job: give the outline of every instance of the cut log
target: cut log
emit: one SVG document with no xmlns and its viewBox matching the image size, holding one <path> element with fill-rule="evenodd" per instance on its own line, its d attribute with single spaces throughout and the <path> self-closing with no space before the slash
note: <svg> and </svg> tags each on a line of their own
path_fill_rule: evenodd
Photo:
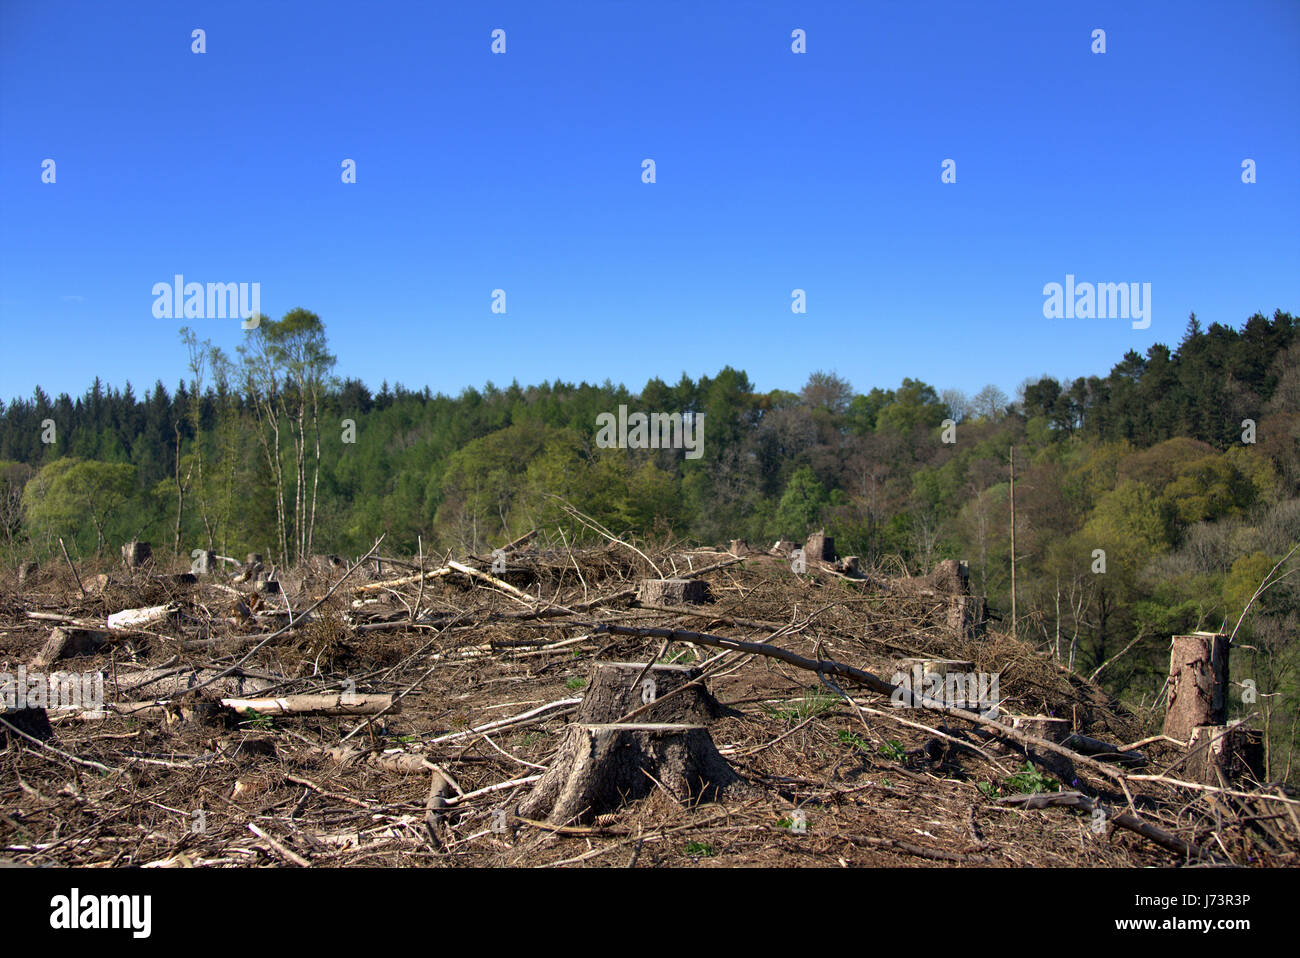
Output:
<svg viewBox="0 0 1300 958">
<path fill-rule="evenodd" d="M 165 622 L 171 619 L 177 611 L 176 606 L 166 605 L 124 610 L 110 614 L 106 620 L 107 628 L 111 631 L 121 630 L 148 629 Z"/>
<path fill-rule="evenodd" d="M 255 712 L 261 715 L 373 715 L 385 712 L 391 714 L 401 711 L 400 702 L 390 694 L 333 693 L 335 694 L 320 694 L 292 695 L 274 698 L 258 698 L 250 699 L 222 698 L 221 705 L 240 713 Z"/>
<path fill-rule="evenodd" d="M 707 596 L 707 587 L 703 581 L 696 579 L 642 579 L 638 589 L 638 601 L 644 605 L 671 605 L 696 604 L 704 601 Z"/>
<path fill-rule="evenodd" d="M 1260 781 L 1263 776 L 1263 740 L 1261 731 L 1248 728 L 1238 721 L 1223 725 L 1207 725 L 1194 728 L 1190 739 L 1186 766 L 1188 779 L 1199 783 L 1219 787 L 1241 779 Z"/>
<path fill-rule="evenodd" d="M 572 724 L 550 768 L 536 784 L 532 792 L 519 804 L 517 814 L 522 818 L 545 819 L 552 824 L 564 825 L 617 809 L 627 802 L 647 796 L 660 785 L 681 804 L 718 800 L 726 790 L 744 783 L 717 750 L 707 730 L 699 725 L 670 723 L 656 724 Z"/>
<path fill-rule="evenodd" d="M 128 568 L 139 568 L 145 565 L 152 557 L 151 545 L 147 542 L 134 540 L 124 544 L 121 548 L 122 559 Z"/>
<path fill-rule="evenodd" d="M 147 669 L 135 672 L 119 672 L 116 676 L 116 692 L 118 696 L 128 696 L 135 698 L 172 699 L 215 678 L 211 686 L 204 686 L 214 693 L 240 697 L 254 695 L 271 687 L 274 683 L 269 680 L 236 673 L 219 677 L 220 670 L 173 666 Z"/>
<path fill-rule="evenodd" d="M 595 724 L 617 722 L 632 712 L 648 705 L 645 711 L 636 713 L 635 721 L 645 723 L 706 724 L 722 714 L 722 707 L 701 683 L 677 692 L 701 674 L 698 668 L 674 665 L 656 665 L 647 671 L 644 663 L 598 662 L 595 667 L 586 692 L 574 720 L 579 723 Z M 660 703 L 670 693 L 676 693 Z"/>
<path fill-rule="evenodd" d="M 1198 632 L 1188 635 L 1177 635 L 1172 638 L 1172 645 L 1168 697 L 1163 733 L 1180 741 L 1189 741 L 1196 726 L 1226 725 L 1227 709 L 1228 648 L 1226 636 L 1221 633 Z"/>
<path fill-rule="evenodd" d="M 809 561 L 817 561 L 834 562 L 836 558 L 834 543 L 834 538 L 825 534 L 824 529 L 810 535 L 807 539 L 804 548 L 805 558 Z"/>
<path fill-rule="evenodd" d="M 70 657 L 92 655 L 103 646 L 108 637 L 107 633 L 87 630 L 64 628 L 60 627 L 53 630 L 48 641 L 28 665 L 32 669 L 45 669 L 59 660 Z"/>
</svg>

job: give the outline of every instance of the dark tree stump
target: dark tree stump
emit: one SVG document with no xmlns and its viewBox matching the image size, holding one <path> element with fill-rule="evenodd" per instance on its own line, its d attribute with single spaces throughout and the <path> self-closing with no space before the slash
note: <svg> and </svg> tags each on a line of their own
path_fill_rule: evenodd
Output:
<svg viewBox="0 0 1300 958">
<path fill-rule="evenodd" d="M 18 572 L 18 582 L 20 586 L 33 583 L 39 570 L 39 564 L 33 561 L 27 561 L 20 564 Z"/>
<path fill-rule="evenodd" d="M 694 604 L 702 602 L 707 598 L 707 587 L 703 581 L 687 579 L 642 579 L 639 585 L 638 600 L 642 605 L 671 605 Z"/>
<path fill-rule="evenodd" d="M 739 556 L 744 556 L 750 554 L 750 548 L 746 540 L 740 539 L 734 539 L 730 541 L 729 551 L 732 555 Z"/>
<path fill-rule="evenodd" d="M 638 677 L 645 668 L 645 663 L 598 662 L 574 721 L 588 724 L 617 722 L 635 710 L 649 704 L 644 712 L 639 712 L 632 721 L 646 723 L 706 724 L 723 714 L 723 708 L 701 683 L 670 697 L 661 703 L 661 699 L 699 677 L 700 670 L 692 667 L 673 665 L 654 665 L 638 682 Z"/>
<path fill-rule="evenodd" d="M 43 742 L 53 736 L 53 731 L 44 708 L 38 707 L 4 710 L 0 706 L 0 715 L 6 723 Z M 10 737 L 21 740 L 20 736 L 11 736 L 8 727 L 0 723 L 0 744 L 8 744 Z"/>
<path fill-rule="evenodd" d="M 1172 640 L 1169 692 L 1163 733 L 1181 742 L 1189 742 L 1196 726 L 1225 725 L 1227 716 L 1227 698 L 1228 658 L 1227 637 L 1220 633 L 1199 632 L 1195 634 L 1174 636 Z"/>
<path fill-rule="evenodd" d="M 151 545 L 147 542 L 139 541 L 132 541 L 124 544 L 121 549 L 123 561 L 130 568 L 139 568 L 145 565 L 152 557 Z"/>
<path fill-rule="evenodd" d="M 60 627 L 52 630 L 49 640 L 33 659 L 29 667 L 35 670 L 42 670 L 62 659 L 77 656 L 93 655 L 101 648 L 109 636 L 104 632 Z"/>
<path fill-rule="evenodd" d="M 551 766 L 517 808 L 517 815 L 528 819 L 546 818 L 551 824 L 566 824 L 619 808 L 625 803 L 647 796 L 660 785 L 682 804 L 717 800 L 727 789 L 744 783 L 718 751 L 704 726 L 678 723 L 638 724 L 572 724 Z"/>
</svg>

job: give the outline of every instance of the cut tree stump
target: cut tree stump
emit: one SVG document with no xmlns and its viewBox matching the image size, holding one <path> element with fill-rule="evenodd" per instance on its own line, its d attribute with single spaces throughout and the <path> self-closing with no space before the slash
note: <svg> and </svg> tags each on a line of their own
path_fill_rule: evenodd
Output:
<svg viewBox="0 0 1300 958">
<path fill-rule="evenodd" d="M 1056 744 L 1060 744 L 1070 735 L 1070 720 L 1040 715 L 1002 715 L 1000 721 L 1025 734 Z M 1076 778 L 1074 763 L 1068 758 L 1053 752 L 1030 748 L 1015 743 L 1003 742 L 995 745 L 995 751 L 1005 751 L 1026 756 L 1033 763 L 1042 767 L 1067 785 L 1071 784 Z"/>
<path fill-rule="evenodd" d="M 20 564 L 18 571 L 18 582 L 20 586 L 29 584 L 34 581 L 39 569 L 39 564 L 31 560 Z"/>
<path fill-rule="evenodd" d="M 704 601 L 707 596 L 707 587 L 703 581 L 691 579 L 642 579 L 638 589 L 638 601 L 644 605 L 669 605 L 696 604 Z"/>
<path fill-rule="evenodd" d="M 1192 634 L 1172 636 L 1172 644 L 1168 699 L 1163 734 L 1182 742 L 1188 742 L 1196 726 L 1226 725 L 1227 711 L 1228 648 L 1226 635 L 1219 633 L 1197 632 Z"/>
<path fill-rule="evenodd" d="M 705 724 L 723 714 L 723 708 L 702 683 L 675 694 L 662 703 L 658 701 L 681 688 L 700 676 L 700 670 L 694 667 L 658 664 L 645 672 L 645 663 L 598 662 L 573 721 L 591 724 L 616 722 L 645 705 L 650 705 L 644 712 L 638 712 L 633 721 L 652 723 Z"/>
<path fill-rule="evenodd" d="M 731 555 L 744 556 L 750 554 L 750 548 L 746 540 L 740 539 L 734 539 L 730 541 L 729 551 Z"/>
<path fill-rule="evenodd" d="M 805 558 L 810 561 L 820 561 L 833 562 L 837 559 L 834 544 L 834 538 L 825 534 L 824 529 L 810 535 L 807 539 L 804 548 Z"/>
<path fill-rule="evenodd" d="M 31 661 L 29 669 L 44 669 L 64 658 L 92 655 L 99 650 L 109 637 L 107 633 L 80 629 L 59 627 L 52 630 L 49 640 Z"/>
<path fill-rule="evenodd" d="M 139 568 L 145 565 L 152 557 L 151 545 L 147 542 L 141 541 L 132 541 L 124 544 L 121 548 L 122 561 L 130 568 Z"/>
<path fill-rule="evenodd" d="M 40 707 L 29 707 L 21 709 L 4 709 L 0 706 L 0 717 L 6 723 L 34 738 L 44 741 L 52 737 L 53 732 L 45 709 Z M 9 727 L 0 723 L 0 744 L 8 744 L 10 736 Z M 19 736 L 12 737 L 21 740 Z"/>
<path fill-rule="evenodd" d="M 661 785 L 673 798 L 684 805 L 715 800 L 732 787 L 744 782 L 718 752 L 706 728 L 700 725 L 672 723 L 638 724 L 572 724 L 552 764 L 517 809 L 517 816 L 563 825 L 616 809 L 629 801 L 645 797 Z"/>
<path fill-rule="evenodd" d="M 1197 726 L 1192 732 L 1189 745 L 1189 755 L 1186 766 L 1187 777 L 1192 781 L 1217 787 L 1241 779 L 1260 781 L 1263 776 L 1263 732 L 1246 727 L 1239 720 L 1222 726 L 1214 725 Z"/>
<path fill-rule="evenodd" d="M 798 548 L 797 544 L 791 541 L 790 540 L 777 540 L 769 551 L 769 554 L 789 558 L 797 547 Z"/>
</svg>

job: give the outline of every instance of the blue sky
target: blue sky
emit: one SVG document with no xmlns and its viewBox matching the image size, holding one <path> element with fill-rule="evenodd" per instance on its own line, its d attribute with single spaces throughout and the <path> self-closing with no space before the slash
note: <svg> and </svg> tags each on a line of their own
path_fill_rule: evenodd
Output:
<svg viewBox="0 0 1300 958">
<path fill-rule="evenodd" d="M 862 392 L 911 377 L 972 392 L 991 381 L 1010 393 L 1026 376 L 1104 374 L 1126 349 L 1179 340 L 1189 314 L 1238 326 L 1253 312 L 1300 308 L 1300 2 L 750 3 L 226 3 L 0 0 L 0 396 L 84 391 L 94 376 L 140 389 L 186 375 L 179 320 L 153 318 L 153 285 L 182 273 L 189 282 L 260 282 L 262 310 L 275 318 L 300 305 L 322 316 L 342 375 L 457 393 L 468 384 L 611 379 L 637 389 L 647 380 L 743 367 L 760 389 L 798 389 L 813 369 L 834 369 Z M 1151 283 L 1152 324 L 1141 331 L 1122 319 L 1044 319 L 1042 287 L 1070 273 L 1080 281 Z M 237 319 L 195 319 L 188 325 L 232 352 L 242 336 Z M 806 289 L 807 315 L 790 312 L 792 289 Z M 642 159 L 656 160 L 657 183 L 641 183 Z M 1256 160 L 1258 183 L 1241 183 L 1243 159 Z M 793 29 L 806 30 L 807 54 L 791 53 Z M 495 288 L 507 291 L 506 315 L 489 310 Z M 506 30 L 506 54 L 490 52 L 493 29 Z M 341 183 L 343 159 L 356 160 L 357 183 Z M 190 52 L 194 28 L 206 30 L 206 54 Z M 943 160 L 956 160 L 957 183 L 941 183 Z M 44 158 L 56 160 L 56 183 L 40 182 Z M 1090 52 L 1095 28 L 1106 30 L 1106 53 Z"/>
</svg>

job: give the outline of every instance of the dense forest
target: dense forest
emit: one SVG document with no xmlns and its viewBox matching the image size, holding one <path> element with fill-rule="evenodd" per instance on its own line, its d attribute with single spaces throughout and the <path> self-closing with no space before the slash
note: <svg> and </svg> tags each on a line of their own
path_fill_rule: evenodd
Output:
<svg viewBox="0 0 1300 958">
<path fill-rule="evenodd" d="M 105 555 L 129 537 L 148 539 L 159 553 L 262 551 L 285 563 L 311 553 L 362 554 L 382 531 L 390 552 L 453 550 L 480 554 L 529 529 L 563 529 L 566 542 L 590 532 L 568 520 L 567 505 L 616 532 L 703 541 L 799 539 L 824 526 L 842 553 L 920 573 L 944 557 L 969 560 L 973 587 L 988 595 L 993 612 L 1010 621 L 1011 468 L 1014 449 L 1017 630 L 1084 675 L 1094 674 L 1136 706 L 1151 705 L 1164 682 L 1169 634 L 1197 629 L 1236 631 L 1232 674 L 1255 677 L 1234 709 L 1293 726 L 1298 709 L 1296 547 L 1300 539 L 1300 346 L 1291 314 L 1252 315 L 1240 329 L 1190 318 L 1180 343 L 1125 354 L 1108 374 L 1062 382 L 1047 376 L 1027 379 L 1013 399 L 991 385 L 972 397 L 914 380 L 862 393 L 833 373 L 814 372 L 800 392 L 758 391 L 742 370 L 670 383 L 655 378 L 634 394 L 622 385 L 551 383 L 467 389 L 456 397 L 337 378 L 320 317 L 298 308 L 277 321 L 265 317 L 233 358 L 182 329 L 177 366 L 186 370 L 171 391 L 160 381 L 143 395 L 97 381 L 79 398 L 42 392 L 0 406 L 0 546 L 9 562 L 57 554 L 59 536 L 74 556 Z M 682 448 L 608 449 L 597 443 L 597 416 L 628 410 L 702 415 L 703 455 L 689 459 Z"/>
</svg>

